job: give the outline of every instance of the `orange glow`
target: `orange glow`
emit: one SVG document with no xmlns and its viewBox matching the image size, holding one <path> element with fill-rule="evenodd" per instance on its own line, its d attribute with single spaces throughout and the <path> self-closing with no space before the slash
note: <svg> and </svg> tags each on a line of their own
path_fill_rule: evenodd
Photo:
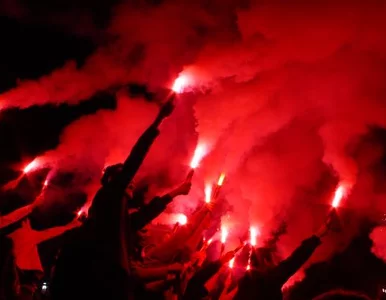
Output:
<svg viewBox="0 0 386 300">
<path fill-rule="evenodd" d="M 23 172 L 26 174 L 30 172 L 32 170 L 38 167 L 39 165 L 38 161 L 36 160 L 38 159 L 35 159 L 27 165 L 24 169 Z"/>
<path fill-rule="evenodd" d="M 246 268 L 247 271 L 249 271 L 251 267 L 250 266 L 249 262 Z"/>
<path fill-rule="evenodd" d="M 221 242 L 224 244 L 226 241 L 228 235 L 228 231 L 226 227 L 224 226 L 222 226 L 221 231 Z"/>
<path fill-rule="evenodd" d="M 337 208 L 339 205 L 341 201 L 344 196 L 345 192 L 345 189 L 343 185 L 339 185 L 336 190 L 334 196 L 332 203 L 332 207 Z"/>
<path fill-rule="evenodd" d="M 210 203 L 211 199 L 212 191 L 212 186 L 209 184 L 207 184 L 205 188 L 205 201 L 206 203 Z"/>
<path fill-rule="evenodd" d="M 77 212 L 77 216 L 80 217 L 82 214 L 82 209 L 81 209 Z"/>
<path fill-rule="evenodd" d="M 179 76 L 174 82 L 172 89 L 175 93 L 179 93 L 178 94 L 183 92 L 184 88 L 188 85 L 189 81 L 188 77 L 185 75 L 179 75 Z"/>
<path fill-rule="evenodd" d="M 191 168 L 193 169 L 197 168 L 201 160 L 205 154 L 206 150 L 205 151 L 205 147 L 203 144 L 199 144 L 196 148 L 191 162 L 190 165 Z"/>
<path fill-rule="evenodd" d="M 231 268 L 231 270 L 234 266 L 234 264 L 235 258 L 232 258 L 229 262 L 229 268 Z"/>
<path fill-rule="evenodd" d="M 186 225 L 187 223 L 187 217 L 183 214 L 177 214 L 177 222 L 181 225 Z"/>
<path fill-rule="evenodd" d="M 252 226 L 250 228 L 250 242 L 251 246 L 256 246 L 257 242 L 257 236 L 259 233 L 257 228 Z"/>
<path fill-rule="evenodd" d="M 219 178 L 217 184 L 218 186 L 222 186 L 223 183 L 225 178 L 225 173 L 222 173 Z"/>
</svg>

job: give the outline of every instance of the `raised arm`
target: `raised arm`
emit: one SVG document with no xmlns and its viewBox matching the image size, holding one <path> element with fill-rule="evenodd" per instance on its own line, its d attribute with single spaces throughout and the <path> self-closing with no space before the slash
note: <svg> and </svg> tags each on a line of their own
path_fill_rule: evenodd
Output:
<svg viewBox="0 0 386 300">
<path fill-rule="evenodd" d="M 182 183 L 181 185 L 167 194 L 161 197 L 156 197 L 147 205 L 143 207 L 138 211 L 134 213 L 130 214 L 130 219 L 131 229 L 136 231 L 140 230 L 148 224 L 163 212 L 168 204 L 176 197 L 180 195 L 187 195 L 191 188 L 191 182 L 187 181 Z"/>
<path fill-rule="evenodd" d="M 131 151 L 124 163 L 122 170 L 115 180 L 119 183 L 118 184 L 124 188 L 129 184 L 137 172 L 143 161 L 151 146 L 160 132 L 158 128 L 162 121 L 171 114 L 174 109 L 174 95 L 161 108 L 159 113 L 154 121 L 147 130 L 143 133 L 134 146 Z"/>
<path fill-rule="evenodd" d="M 51 239 L 64 233 L 67 231 L 72 229 L 81 225 L 81 224 L 83 224 L 76 219 L 70 223 L 64 226 L 60 226 L 54 227 L 41 231 L 35 231 L 36 238 L 37 240 L 36 244 L 40 243 L 47 240 Z"/>
<path fill-rule="evenodd" d="M 0 216 L 0 229 L 4 228 L 14 223 L 15 223 L 29 215 L 32 212 L 33 206 L 32 204 L 17 209 L 7 215 L 3 216 Z"/>
</svg>

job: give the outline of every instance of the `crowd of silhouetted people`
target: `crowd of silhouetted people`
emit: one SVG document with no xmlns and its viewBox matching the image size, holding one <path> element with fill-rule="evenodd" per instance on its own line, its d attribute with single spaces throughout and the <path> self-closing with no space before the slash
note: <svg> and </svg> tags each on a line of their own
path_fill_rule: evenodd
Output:
<svg viewBox="0 0 386 300">
<path fill-rule="evenodd" d="M 133 209 L 134 178 L 153 143 L 160 133 L 159 126 L 174 110 L 174 95 L 161 107 L 155 120 L 140 137 L 123 163 L 107 167 L 103 173 L 100 187 L 94 197 L 86 218 L 76 218 L 67 225 L 42 231 L 33 230 L 28 221 L 34 204 L 20 208 L 1 218 L 1 258 L 0 299 L 43 299 L 64 300 L 109 299 L 113 300 L 142 299 L 283 299 L 282 287 L 300 268 L 308 260 L 330 230 L 334 214 L 332 214 L 318 232 L 307 238 L 284 261 L 277 256 L 276 244 L 284 230 L 273 231 L 270 239 L 257 247 L 243 241 L 234 250 L 225 252 L 220 241 L 213 241 L 203 234 L 210 228 L 220 227 L 221 213 L 218 208 L 220 202 L 215 199 L 209 203 L 202 203 L 189 218 L 187 224 L 176 226 L 158 238 L 156 244 L 146 244 L 146 226 L 162 213 L 176 196 L 188 194 L 191 188 L 191 178 L 186 178 L 179 186 L 168 193 L 155 198 L 138 209 Z M 55 264 L 49 274 L 44 274 L 35 245 L 63 233 L 68 235 L 56 258 Z M 355 292 L 335 290 L 319 296 L 314 299 L 369 299 Z M 18 221 L 20 225 L 9 230 Z"/>
</svg>

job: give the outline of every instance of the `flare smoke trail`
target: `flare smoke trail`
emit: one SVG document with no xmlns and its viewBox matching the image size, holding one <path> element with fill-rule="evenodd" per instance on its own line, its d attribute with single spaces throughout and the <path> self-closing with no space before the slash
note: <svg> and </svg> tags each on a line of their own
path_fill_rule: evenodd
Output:
<svg viewBox="0 0 386 300">
<path fill-rule="evenodd" d="M 362 217 L 371 217 L 375 211 L 385 211 L 384 194 L 375 188 L 378 174 L 371 168 L 384 156 L 384 144 L 375 141 L 380 153 L 370 153 L 363 147 L 371 126 L 386 128 L 386 91 L 384 87 L 386 76 L 386 3 L 379 1 L 290 1 L 179 1 L 170 0 L 156 5 L 123 3 L 115 8 L 105 33 L 112 42 L 101 44 L 81 67 L 70 62 L 41 78 L 21 81 L 16 87 L 0 95 L 1 108 L 15 107 L 24 108 L 33 105 L 67 103 L 75 105 L 99 91 L 122 86 L 130 82 L 146 83 L 152 90 L 169 87 L 180 72 L 192 79 L 189 93 L 179 96 L 176 113 L 166 123 L 141 172 L 163 175 L 156 178 L 164 178 L 162 189 L 183 178 L 197 142 L 205 142 L 210 150 L 194 176 L 194 187 L 190 196 L 173 204 L 178 214 L 204 201 L 204 182 L 214 182 L 221 172 L 228 174 L 222 192 L 233 207 L 229 222 L 241 232 L 248 229 L 247 220 L 262 231 L 262 239 L 283 220 L 288 223 L 288 233 L 279 243 L 280 253 L 285 256 L 322 223 L 329 209 L 334 190 L 340 180 L 353 186 L 349 197 L 342 202 L 339 208 L 341 212 L 353 211 Z M 71 167 L 81 172 L 92 172 L 97 179 L 99 170 L 106 164 L 121 161 L 156 113 L 156 105 L 130 99 L 118 94 L 118 108 L 113 112 L 102 111 L 74 122 L 65 130 L 58 148 L 42 155 L 58 168 Z M 330 238 L 313 257 L 313 261 L 324 259 L 345 247 L 357 230 L 358 222 L 350 222 L 344 233 Z"/>
</svg>

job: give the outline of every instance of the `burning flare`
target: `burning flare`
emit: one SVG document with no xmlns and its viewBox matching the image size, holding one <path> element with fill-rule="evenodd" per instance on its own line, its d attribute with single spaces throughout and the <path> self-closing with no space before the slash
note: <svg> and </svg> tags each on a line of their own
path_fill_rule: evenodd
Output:
<svg viewBox="0 0 386 300">
<path fill-rule="evenodd" d="M 205 154 L 206 152 L 205 146 L 203 144 L 199 144 L 196 148 L 191 162 L 190 165 L 191 168 L 193 169 L 197 168 L 201 160 Z"/>
<path fill-rule="evenodd" d="M 337 208 L 339 205 L 341 201 L 344 196 L 346 191 L 344 186 L 340 184 L 337 188 L 335 192 L 334 197 L 332 202 L 332 206 L 333 208 Z"/>
<path fill-rule="evenodd" d="M 36 158 L 26 166 L 23 171 L 25 174 L 29 173 L 31 170 L 36 169 L 39 165 L 39 164 Z"/>
<path fill-rule="evenodd" d="M 189 81 L 187 76 L 185 75 L 180 75 L 174 82 L 172 89 L 174 92 L 178 94 L 183 92 L 184 88 L 188 85 Z"/>
<path fill-rule="evenodd" d="M 258 233 L 259 233 L 257 228 L 252 226 L 250 228 L 250 245 L 254 247 L 255 245 L 256 247 L 257 241 L 257 237 Z"/>
<path fill-rule="evenodd" d="M 187 217 L 183 214 L 177 214 L 176 218 L 176 222 L 180 224 L 181 225 L 186 225 L 187 223 Z"/>
<path fill-rule="evenodd" d="M 222 173 L 219 178 L 217 184 L 218 186 L 222 186 L 223 183 L 225 178 L 225 173 Z"/>
<path fill-rule="evenodd" d="M 210 203 L 211 199 L 212 191 L 212 186 L 209 184 L 208 183 L 205 187 L 205 201 L 206 203 Z"/>
<path fill-rule="evenodd" d="M 225 244 L 228 234 L 228 231 L 226 227 L 224 226 L 222 226 L 221 231 L 221 240 L 222 244 Z"/>
<path fill-rule="evenodd" d="M 231 268 L 232 269 L 234 265 L 235 258 L 232 258 L 229 262 L 229 268 Z"/>
</svg>

